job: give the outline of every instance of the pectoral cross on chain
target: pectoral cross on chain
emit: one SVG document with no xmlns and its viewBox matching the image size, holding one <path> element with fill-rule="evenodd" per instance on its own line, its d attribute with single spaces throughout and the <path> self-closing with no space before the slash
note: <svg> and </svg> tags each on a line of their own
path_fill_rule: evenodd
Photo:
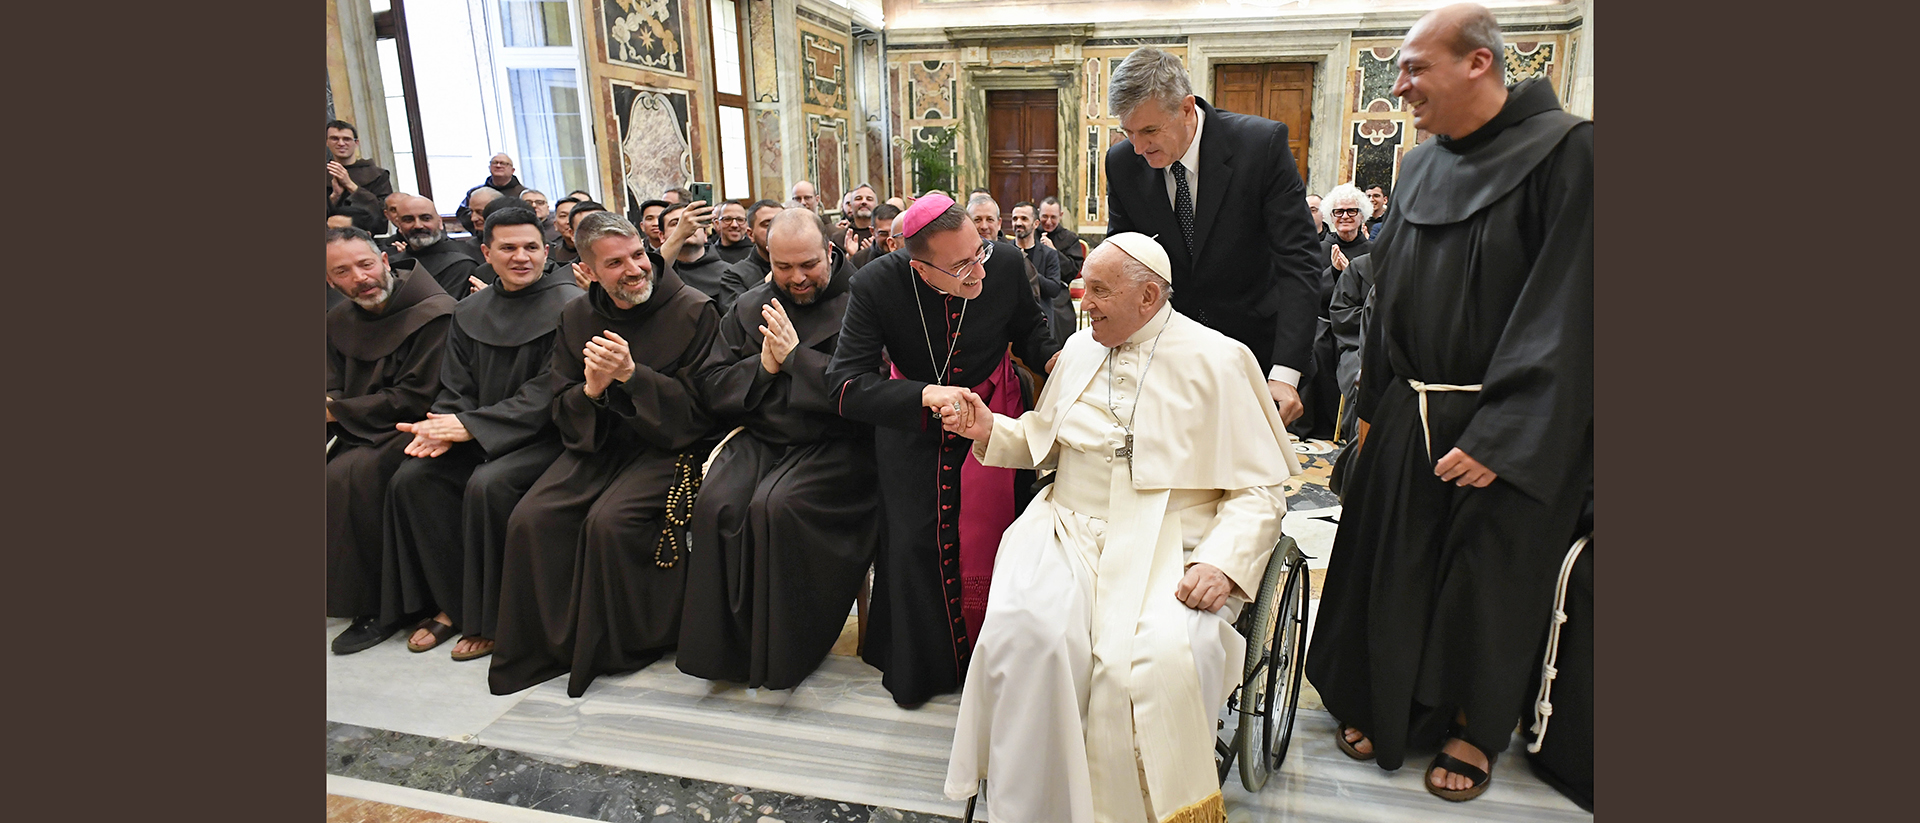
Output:
<svg viewBox="0 0 1920 823">
<path fill-rule="evenodd" d="M 1124 444 L 1115 450 L 1115 456 L 1121 458 L 1125 458 L 1131 467 L 1131 460 L 1133 456 L 1133 434 L 1129 432 L 1125 434 Z"/>
</svg>

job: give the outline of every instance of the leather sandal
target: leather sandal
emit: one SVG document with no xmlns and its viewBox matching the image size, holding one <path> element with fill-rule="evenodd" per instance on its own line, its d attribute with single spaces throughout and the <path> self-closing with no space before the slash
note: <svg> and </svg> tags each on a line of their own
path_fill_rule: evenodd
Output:
<svg viewBox="0 0 1920 823">
<path fill-rule="evenodd" d="M 1489 772 L 1452 756 L 1443 751 L 1437 754 L 1425 772 L 1423 781 L 1428 791 L 1448 801 L 1461 802 L 1473 799 L 1484 793 L 1490 782 Z M 1465 789 L 1455 790 L 1436 787 L 1431 780 L 1436 769 L 1445 769 L 1451 773 L 1467 777 L 1472 781 L 1472 785 Z M 1488 768 L 1494 764 L 1495 756 L 1488 754 Z"/>
<path fill-rule="evenodd" d="M 407 644 L 409 651 L 416 653 L 424 652 L 436 647 L 457 633 L 457 629 L 452 625 L 428 618 L 424 623 L 416 627 L 415 631 L 424 628 L 431 634 L 432 641 L 423 645 L 416 645 L 410 634 Z"/>
<path fill-rule="evenodd" d="M 451 654 L 452 660 L 461 662 L 473 660 L 490 655 L 494 652 L 494 641 L 478 638 L 486 642 L 485 646 L 463 653 L 457 651 Z"/>
<path fill-rule="evenodd" d="M 1358 751 L 1354 743 L 1348 741 L 1344 732 L 1355 727 L 1340 722 L 1336 731 L 1336 744 L 1342 752 L 1352 759 L 1361 761 L 1373 760 L 1377 752 L 1371 752 L 1363 754 Z"/>
</svg>

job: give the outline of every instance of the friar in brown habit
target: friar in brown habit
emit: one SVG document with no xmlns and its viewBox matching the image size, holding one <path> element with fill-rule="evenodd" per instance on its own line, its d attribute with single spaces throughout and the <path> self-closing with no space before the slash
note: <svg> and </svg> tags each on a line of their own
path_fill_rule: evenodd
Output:
<svg viewBox="0 0 1920 823">
<path fill-rule="evenodd" d="M 403 449 L 412 439 L 396 429 L 396 424 L 422 419 L 439 390 L 443 352 L 455 302 L 415 260 L 393 269 L 367 232 L 351 227 L 326 230 L 326 282 L 349 299 L 326 312 L 326 454 L 327 616 L 355 618 L 353 624 L 333 641 L 332 650 L 340 654 L 356 652 L 382 642 L 404 622 L 381 623 L 382 516 L 389 480 L 404 459 Z"/>
<path fill-rule="evenodd" d="M 704 403 L 723 423 L 737 426 L 709 460 L 695 509 L 677 666 L 690 675 L 776 689 L 794 688 L 820 664 L 839 636 L 882 534 L 871 425 L 840 417 L 826 375 L 849 299 L 850 263 L 830 241 L 831 231 L 822 218 L 806 210 L 792 209 L 774 218 L 767 240 L 773 278 L 744 292 L 721 321 L 720 338 L 695 378 Z"/>
<path fill-rule="evenodd" d="M 580 266 L 593 277 L 587 293 L 562 309 L 551 374 L 556 388 L 552 414 L 565 450 L 519 502 L 509 519 L 489 689 L 505 695 L 569 673 L 568 695 L 579 697 L 597 674 L 638 670 L 662 656 L 677 640 L 685 572 L 686 533 L 701 464 L 715 441 L 713 422 L 697 401 L 690 379 L 716 335 L 719 319 L 706 295 L 683 284 L 645 244 L 639 231 L 623 217 L 595 211 L 577 222 L 576 245 L 583 257 Z"/>
</svg>

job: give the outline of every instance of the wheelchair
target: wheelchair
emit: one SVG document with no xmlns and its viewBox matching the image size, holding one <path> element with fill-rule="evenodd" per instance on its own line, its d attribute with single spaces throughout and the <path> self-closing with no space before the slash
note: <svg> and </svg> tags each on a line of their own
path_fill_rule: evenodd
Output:
<svg viewBox="0 0 1920 823">
<path fill-rule="evenodd" d="M 1259 792 L 1287 757 L 1303 676 L 1308 624 L 1309 576 L 1305 556 L 1292 538 L 1283 534 L 1276 544 L 1255 598 L 1240 616 L 1235 628 L 1247 641 L 1242 683 L 1230 696 L 1226 706 L 1238 717 L 1231 743 L 1216 739 L 1216 766 L 1223 785 L 1237 760 L 1241 783 L 1248 792 Z"/>
<path fill-rule="evenodd" d="M 1308 559 L 1291 537 L 1282 534 L 1275 546 L 1254 599 L 1242 612 L 1234 627 L 1247 641 L 1242 683 L 1230 696 L 1227 705 L 1238 717 L 1231 743 L 1216 738 L 1215 758 L 1219 779 L 1223 785 L 1237 761 L 1242 785 L 1250 792 L 1258 792 L 1284 760 L 1288 750 L 1302 682 L 1307 635 L 1309 587 Z M 973 823 L 978 793 L 968 799 L 963 821 Z"/>
</svg>

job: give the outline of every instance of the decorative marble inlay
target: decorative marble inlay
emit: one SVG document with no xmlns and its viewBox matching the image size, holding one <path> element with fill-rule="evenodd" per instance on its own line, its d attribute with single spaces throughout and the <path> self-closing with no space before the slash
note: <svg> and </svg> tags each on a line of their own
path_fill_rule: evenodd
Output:
<svg viewBox="0 0 1920 823">
<path fill-rule="evenodd" d="M 807 114 L 807 138 L 809 157 L 809 169 L 824 210 L 838 209 L 841 196 L 847 187 L 845 150 L 848 134 L 847 119 Z"/>
<path fill-rule="evenodd" d="M 1101 150 L 1098 126 L 1088 126 L 1086 130 L 1086 173 L 1084 214 L 1087 221 L 1096 223 L 1103 211 L 1100 207 L 1098 195 Z"/>
<path fill-rule="evenodd" d="M 754 101 L 759 102 L 775 102 L 779 100 L 777 77 L 777 65 L 776 48 L 778 27 L 775 21 L 774 0 L 750 0 L 749 11 L 749 35 L 754 93 Z"/>
<path fill-rule="evenodd" d="M 647 70 L 683 76 L 687 75 L 682 0 L 601 0 L 601 18 L 609 62 Z"/>
<path fill-rule="evenodd" d="M 1554 58 L 1554 44 L 1528 41 L 1513 43 L 1506 43 L 1504 49 L 1505 71 L 1505 82 L 1510 85 L 1532 77 L 1548 77 Z"/>
<path fill-rule="evenodd" d="M 1402 106 L 1401 101 L 1391 93 L 1398 71 L 1396 63 L 1398 49 L 1394 47 L 1375 47 L 1360 50 L 1354 71 L 1359 76 L 1358 92 L 1354 99 L 1354 112 L 1400 111 Z"/>
<path fill-rule="evenodd" d="M 623 184 L 626 189 L 626 206 L 659 196 L 666 189 L 683 185 L 694 177 L 689 131 L 689 94 L 683 90 L 646 87 L 610 80 L 617 121 Z"/>
<path fill-rule="evenodd" d="M 769 189 L 766 181 L 770 178 L 778 181 L 783 173 L 783 138 L 780 113 L 778 109 L 765 109 L 755 112 L 754 119 L 757 144 L 758 171 L 763 191 L 784 190 L 784 186 L 777 182 Z"/>
<path fill-rule="evenodd" d="M 1099 58 L 1087 58 L 1083 64 L 1084 87 L 1082 107 L 1083 116 L 1088 119 L 1098 118 L 1105 109 L 1106 88 L 1104 66 Z"/>
<path fill-rule="evenodd" d="M 955 117 L 955 103 L 957 96 L 957 66 L 951 62 L 931 60 L 907 62 L 907 97 L 911 102 L 908 112 L 910 117 L 917 119 L 949 119 Z"/>
<path fill-rule="evenodd" d="M 846 109 L 846 44 L 804 29 L 801 33 L 802 64 L 806 103 L 839 110 Z"/>
<path fill-rule="evenodd" d="M 1391 184 L 1395 178 L 1404 136 L 1402 124 L 1395 120 L 1364 120 L 1354 123 L 1351 141 L 1353 163 L 1351 181 L 1362 190 L 1372 185 Z"/>
</svg>

